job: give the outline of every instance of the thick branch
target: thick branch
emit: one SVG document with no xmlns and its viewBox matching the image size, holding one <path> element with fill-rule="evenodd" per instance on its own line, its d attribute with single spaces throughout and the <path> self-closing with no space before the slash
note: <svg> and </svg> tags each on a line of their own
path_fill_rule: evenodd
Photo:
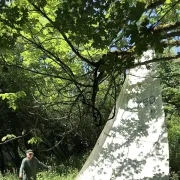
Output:
<svg viewBox="0 0 180 180">
<path fill-rule="evenodd" d="M 164 46 L 172 46 L 170 47 L 176 46 L 180 46 L 180 40 L 175 41 L 177 40 L 174 40 L 170 41 L 164 41 L 160 43 Z"/>
<path fill-rule="evenodd" d="M 176 36 L 180 36 L 180 31 L 175 31 L 177 32 L 172 32 L 167 34 L 161 37 L 168 38 L 174 38 Z"/>
<path fill-rule="evenodd" d="M 166 32 L 171 30 L 175 30 L 175 29 L 180 27 L 180 22 L 175 22 L 177 23 L 171 24 L 160 25 L 154 28 L 153 32 L 155 33 L 159 33 Z"/>
<path fill-rule="evenodd" d="M 180 36 L 180 31 L 174 31 L 176 32 L 166 33 L 165 35 L 165 33 L 161 35 L 162 34 L 159 35 L 161 39 L 161 40 L 166 39 L 172 39 L 178 36 Z"/>
<path fill-rule="evenodd" d="M 156 1 L 150 4 L 146 7 L 146 10 L 152 9 L 157 7 L 158 6 L 162 5 L 166 0 L 158 0 L 160 1 Z"/>
<path fill-rule="evenodd" d="M 143 62 L 137 63 L 130 67 L 132 68 L 143 65 L 146 65 L 150 63 L 164 61 L 174 60 L 180 58 L 180 54 L 179 54 L 175 56 L 163 57 L 159 58 L 155 58 L 151 60 Z"/>
</svg>

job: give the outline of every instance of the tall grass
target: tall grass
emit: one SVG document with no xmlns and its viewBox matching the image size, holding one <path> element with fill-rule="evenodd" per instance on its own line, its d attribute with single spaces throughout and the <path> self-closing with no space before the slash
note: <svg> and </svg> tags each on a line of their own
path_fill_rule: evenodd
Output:
<svg viewBox="0 0 180 180">
<path fill-rule="evenodd" d="M 5 176 L 2 176 L 2 174 L 0 174 L 0 180 L 20 180 L 17 178 L 19 177 L 15 175 L 10 173 L 6 173 Z"/>
<path fill-rule="evenodd" d="M 69 173 L 61 174 L 57 173 L 59 172 L 53 171 L 47 171 L 41 172 L 37 174 L 37 180 L 74 180 L 78 172 L 78 170 L 76 169 L 69 171 Z M 6 173 L 3 177 L 0 173 L 0 180 L 19 180 L 18 175 L 13 174 L 9 173 Z"/>
</svg>

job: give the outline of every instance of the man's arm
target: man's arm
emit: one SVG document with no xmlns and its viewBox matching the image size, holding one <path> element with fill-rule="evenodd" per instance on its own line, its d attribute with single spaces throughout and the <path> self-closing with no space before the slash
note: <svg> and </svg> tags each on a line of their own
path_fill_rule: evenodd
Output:
<svg viewBox="0 0 180 180">
<path fill-rule="evenodd" d="M 41 162 L 36 158 L 37 159 L 38 167 L 38 168 L 42 168 L 49 169 L 49 167 L 45 165 L 45 164 Z"/>
<path fill-rule="evenodd" d="M 23 178 L 23 172 L 25 165 L 25 159 L 23 159 L 21 164 L 19 174 L 19 178 Z"/>
</svg>

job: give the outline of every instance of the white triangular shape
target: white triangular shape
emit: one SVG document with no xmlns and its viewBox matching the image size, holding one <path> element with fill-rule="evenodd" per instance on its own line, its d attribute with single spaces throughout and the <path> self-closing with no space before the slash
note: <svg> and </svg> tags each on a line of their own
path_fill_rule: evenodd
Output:
<svg viewBox="0 0 180 180">
<path fill-rule="evenodd" d="M 122 89 L 116 103 L 116 114 L 114 118 L 107 122 L 93 150 L 76 179 L 79 180 L 154 180 L 158 179 L 169 180 L 169 154 L 167 132 L 164 113 L 163 109 L 161 92 L 160 81 L 156 67 L 156 63 L 152 63 L 148 69 L 145 65 L 132 69 L 128 74 Z M 153 51 L 146 51 L 141 59 L 141 62 L 152 59 L 153 57 Z M 113 110 L 110 116 L 112 116 Z"/>
</svg>

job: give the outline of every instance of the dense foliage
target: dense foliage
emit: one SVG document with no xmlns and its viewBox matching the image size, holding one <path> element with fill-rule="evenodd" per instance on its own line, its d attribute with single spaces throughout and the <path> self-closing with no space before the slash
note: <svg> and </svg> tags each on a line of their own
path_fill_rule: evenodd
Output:
<svg viewBox="0 0 180 180">
<path fill-rule="evenodd" d="M 176 52 L 179 45 L 180 25 L 180 4 L 178 0 L 99 0 L 79 0 L 75 1 L 69 0 L 11 0 L 2 0 L 0 4 L 0 87 L 1 95 L 0 108 L 1 112 L 0 119 L 1 124 L 0 135 L 2 139 L 0 146 L 0 167 L 2 171 L 13 166 L 18 168 L 25 149 L 30 148 L 34 149 L 39 158 L 51 163 L 59 163 L 72 156 L 81 154 L 92 148 L 103 126 L 108 119 L 111 110 L 114 105 L 124 80 L 126 70 L 143 64 L 163 61 L 161 65 L 161 72 L 163 92 L 167 121 L 169 129 L 169 135 L 171 158 L 171 169 L 178 172 L 180 155 L 179 146 L 180 133 L 179 118 L 179 61 L 180 53 L 167 53 L 167 49 L 175 48 Z M 154 49 L 158 56 L 150 61 L 143 62 L 134 62 L 149 48 Z M 172 59 L 177 61 L 171 63 Z M 7 163 L 11 159 L 11 164 Z"/>
<path fill-rule="evenodd" d="M 179 172 L 180 165 L 179 167 L 180 162 L 180 158 L 179 160 L 180 154 L 180 143 L 179 145 L 180 139 L 180 104 L 179 106 L 180 98 L 180 61 L 174 61 L 176 62 L 169 63 L 162 65 L 161 73 L 163 93 L 164 107 L 166 116 L 168 131 L 169 139 L 170 159 L 170 163 L 171 171 Z"/>
</svg>

